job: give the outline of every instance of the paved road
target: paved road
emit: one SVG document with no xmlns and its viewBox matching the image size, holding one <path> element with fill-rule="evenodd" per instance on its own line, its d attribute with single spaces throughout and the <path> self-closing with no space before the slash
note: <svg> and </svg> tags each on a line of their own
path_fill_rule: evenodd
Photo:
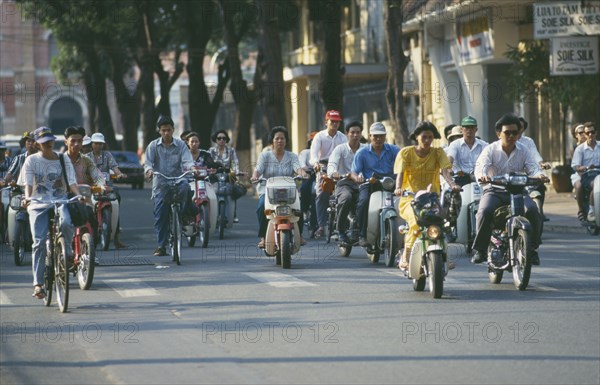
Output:
<svg viewBox="0 0 600 385">
<path fill-rule="evenodd" d="M 293 261 L 291 270 L 283 270 L 256 250 L 255 201 L 250 197 L 243 198 L 240 208 L 241 223 L 221 241 L 212 237 L 208 249 L 185 248 L 181 267 L 167 259 L 150 256 L 155 247 L 149 191 L 123 191 L 125 210 L 123 217 L 124 241 L 132 246 L 129 250 L 104 252 L 91 291 L 82 292 L 73 279 L 69 312 L 61 315 L 55 305 L 47 309 L 30 297 L 31 268 L 14 266 L 8 247 L 2 245 L 0 263 L 0 384 L 59 383 L 64 384 L 267 383 L 473 383 L 558 383 L 597 384 L 600 380 L 600 268 L 598 254 L 599 238 L 580 234 L 546 233 L 541 250 L 542 266 L 534 268 L 529 290 L 517 292 L 508 276 L 501 285 L 490 285 L 484 267 L 471 265 L 459 246 L 453 246 L 451 253 L 458 266 L 446 279 L 444 298 L 435 301 L 427 292 L 417 293 L 399 271 L 371 264 L 359 247 L 347 258 L 338 257 L 336 248 L 321 241 L 311 241 Z"/>
</svg>

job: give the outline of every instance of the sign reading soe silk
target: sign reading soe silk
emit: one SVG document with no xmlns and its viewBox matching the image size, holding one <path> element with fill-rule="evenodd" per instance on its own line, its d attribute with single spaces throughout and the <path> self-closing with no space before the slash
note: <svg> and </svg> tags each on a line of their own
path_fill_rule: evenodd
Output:
<svg viewBox="0 0 600 385">
<path fill-rule="evenodd" d="M 586 35 L 593 35 L 600 34 L 600 2 L 596 1 L 566 1 L 562 2 L 546 2 L 534 4 L 534 39 L 544 39 L 563 36 Z"/>
<path fill-rule="evenodd" d="M 598 38 L 594 36 L 588 37 L 573 37 L 555 38 L 551 40 L 552 45 L 552 49 L 550 61 L 550 75 L 569 75 L 596 74 L 599 70 L 599 60 Z"/>
</svg>

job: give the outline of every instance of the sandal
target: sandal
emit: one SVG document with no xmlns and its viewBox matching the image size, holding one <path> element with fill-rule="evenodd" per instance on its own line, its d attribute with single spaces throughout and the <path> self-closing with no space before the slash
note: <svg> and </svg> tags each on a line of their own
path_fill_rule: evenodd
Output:
<svg viewBox="0 0 600 385">
<path fill-rule="evenodd" d="M 403 253 L 400 260 L 398 267 L 399 269 L 404 271 L 408 270 L 409 264 L 409 257 L 405 254 L 407 253 Z"/>
<path fill-rule="evenodd" d="M 265 247 L 265 239 L 263 238 L 262 237 L 257 245 L 258 248 L 260 249 L 264 249 Z"/>
<path fill-rule="evenodd" d="M 34 297 L 38 299 L 43 299 L 46 297 L 46 293 L 42 286 L 35 286 L 34 289 L 34 293 L 33 291 L 32 297 Z"/>
<path fill-rule="evenodd" d="M 587 216 L 584 212 L 580 211 L 577 213 L 577 217 L 580 222 L 586 222 L 587 220 Z"/>
</svg>

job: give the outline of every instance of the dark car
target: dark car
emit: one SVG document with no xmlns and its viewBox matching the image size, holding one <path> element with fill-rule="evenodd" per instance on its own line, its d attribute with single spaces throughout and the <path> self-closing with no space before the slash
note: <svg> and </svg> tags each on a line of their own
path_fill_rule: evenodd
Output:
<svg viewBox="0 0 600 385">
<path fill-rule="evenodd" d="M 131 151 L 111 151 L 121 171 L 128 176 L 125 178 L 116 180 L 115 183 L 131 184 L 133 189 L 140 188 L 138 189 L 143 189 L 144 185 L 144 170 L 136 153 Z"/>
</svg>

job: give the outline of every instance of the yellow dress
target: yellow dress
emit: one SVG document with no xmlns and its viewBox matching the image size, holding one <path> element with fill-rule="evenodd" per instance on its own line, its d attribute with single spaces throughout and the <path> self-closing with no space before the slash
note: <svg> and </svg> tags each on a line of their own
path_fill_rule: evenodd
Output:
<svg viewBox="0 0 600 385">
<path fill-rule="evenodd" d="M 440 171 L 443 169 L 451 168 L 451 164 L 442 148 L 431 148 L 429 154 L 422 158 L 418 156 L 415 150 L 415 146 L 409 146 L 403 148 L 398 154 L 395 160 L 394 169 L 394 173 L 398 174 L 403 172 L 402 189 L 416 192 L 427 189 L 430 184 L 432 185 L 431 191 L 440 192 Z M 405 238 L 405 248 L 411 249 L 417 237 L 419 228 L 412 208 L 410 204 L 413 200 L 412 196 L 400 198 L 399 207 L 399 214 L 407 223 L 409 227 L 409 231 Z"/>
</svg>

